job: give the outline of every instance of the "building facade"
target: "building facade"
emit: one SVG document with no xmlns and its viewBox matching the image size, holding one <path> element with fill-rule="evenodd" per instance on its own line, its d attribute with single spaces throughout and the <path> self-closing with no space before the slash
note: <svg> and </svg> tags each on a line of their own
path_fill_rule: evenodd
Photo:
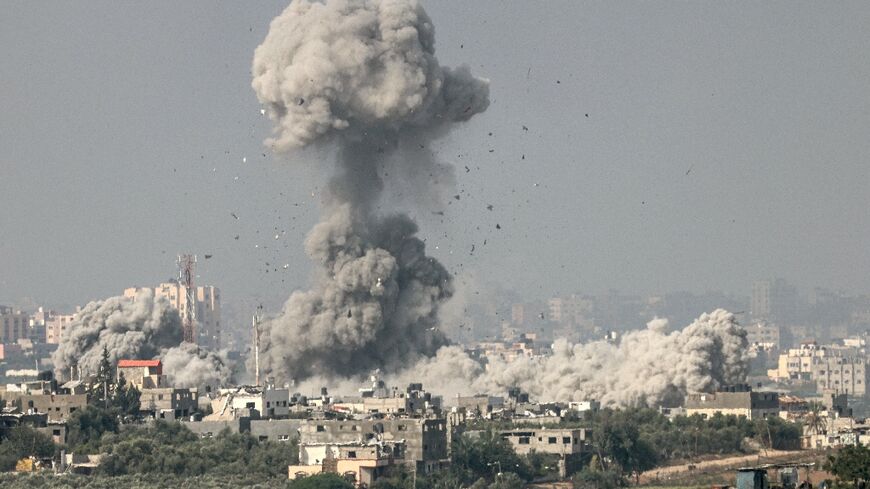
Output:
<svg viewBox="0 0 870 489">
<path fill-rule="evenodd" d="M 52 344 L 59 344 L 64 333 L 72 322 L 76 314 L 62 315 L 64 314 L 53 314 L 45 318 L 45 342 Z"/>
<path fill-rule="evenodd" d="M 407 463 L 414 463 L 418 473 L 425 474 L 439 470 L 448 464 L 447 423 L 445 419 L 399 418 L 393 419 L 348 420 L 308 420 L 300 426 L 300 444 L 309 445 L 320 445 L 344 443 L 387 443 L 404 441 L 405 447 L 402 460 Z"/>
<path fill-rule="evenodd" d="M 0 306 L 0 343 L 8 344 L 15 343 L 20 339 L 27 339 L 29 336 L 29 316 L 22 312 L 6 306 Z"/>
<path fill-rule="evenodd" d="M 750 420 L 778 416 L 780 409 L 779 394 L 774 392 L 752 392 L 748 386 L 735 386 L 722 391 L 711 393 L 689 394 L 684 402 L 687 416 L 699 415 L 707 419 L 717 414 L 743 416 Z"/>
<path fill-rule="evenodd" d="M 819 392 L 830 390 L 840 394 L 852 396 L 865 396 L 867 392 L 866 384 L 868 380 L 866 359 L 862 356 L 839 356 L 837 357 L 813 357 L 812 362 L 812 379 L 815 383 Z"/>
</svg>

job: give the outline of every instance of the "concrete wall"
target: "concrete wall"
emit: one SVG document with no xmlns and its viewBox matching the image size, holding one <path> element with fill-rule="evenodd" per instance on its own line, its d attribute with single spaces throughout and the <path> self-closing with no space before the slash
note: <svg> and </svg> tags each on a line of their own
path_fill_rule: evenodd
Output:
<svg viewBox="0 0 870 489">
<path fill-rule="evenodd" d="M 203 437 L 211 437 L 216 436 L 225 429 L 229 429 L 233 433 L 249 432 L 251 428 L 251 420 L 248 418 L 238 418 L 232 420 L 210 421 L 183 421 L 182 424 L 193 432 Z"/>
<path fill-rule="evenodd" d="M 19 408 L 23 412 L 33 409 L 40 413 L 48 413 L 48 421 L 66 421 L 76 411 L 84 408 L 87 404 L 87 398 L 86 394 L 72 395 L 30 394 L 26 394 L 18 397 L 17 401 L 13 401 Z"/>
<path fill-rule="evenodd" d="M 142 389 L 140 400 L 140 411 L 154 412 L 167 411 L 174 411 L 176 418 L 184 417 L 195 411 L 197 407 L 197 399 L 189 389 L 163 388 L 157 389 Z"/>
<path fill-rule="evenodd" d="M 526 455 L 530 453 L 541 453 L 567 455 L 582 453 L 585 449 L 587 440 L 591 439 L 591 432 L 585 429 L 532 429 L 524 430 L 518 429 L 514 430 L 502 431 L 501 436 L 509 441 L 518 455 Z"/>
<path fill-rule="evenodd" d="M 304 422 L 303 420 L 291 419 L 284 419 L 280 420 L 274 419 L 262 419 L 260 420 L 252 420 L 250 423 L 250 432 L 253 437 L 261 441 L 289 441 L 299 438 L 299 428 Z"/>
</svg>

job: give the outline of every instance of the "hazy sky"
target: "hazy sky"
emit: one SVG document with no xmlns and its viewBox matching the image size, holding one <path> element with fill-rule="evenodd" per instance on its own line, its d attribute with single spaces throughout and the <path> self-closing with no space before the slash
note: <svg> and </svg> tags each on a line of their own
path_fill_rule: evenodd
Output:
<svg viewBox="0 0 870 489">
<path fill-rule="evenodd" d="M 454 271 L 534 297 L 613 288 L 636 292 L 719 289 L 748 295 L 752 280 L 779 275 L 804 287 L 816 285 L 870 292 L 870 136 L 870 2 L 626 2 L 433 0 L 424 3 L 436 26 L 438 58 L 446 66 L 468 63 L 476 74 L 491 79 L 490 109 L 438 143 L 440 157 L 457 165 L 459 201 L 452 202 L 444 218 L 416 210 L 431 252 Z M 199 282 L 221 286 L 228 301 L 260 296 L 272 304 L 308 282 L 308 264 L 302 250 L 303 235 L 316 220 L 318 195 L 326 176 L 312 169 L 315 152 L 276 159 L 261 146 L 270 129 L 249 86 L 252 53 L 287 2 L 5 2 L 0 28 L 0 304 L 27 298 L 52 304 L 76 304 L 120 293 L 127 286 L 152 284 L 175 275 L 174 255 L 184 251 L 200 254 Z"/>
</svg>

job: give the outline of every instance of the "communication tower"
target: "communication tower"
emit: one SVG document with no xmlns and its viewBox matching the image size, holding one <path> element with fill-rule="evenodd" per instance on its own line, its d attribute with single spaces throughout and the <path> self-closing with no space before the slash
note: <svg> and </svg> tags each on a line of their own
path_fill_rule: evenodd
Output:
<svg viewBox="0 0 870 489">
<path fill-rule="evenodd" d="M 184 254 L 186 255 L 179 255 L 177 262 L 179 274 L 178 280 L 179 286 L 183 289 L 179 292 L 185 294 L 185 302 L 183 307 L 182 316 L 183 341 L 196 344 L 196 333 L 195 329 L 196 321 L 196 290 L 194 282 L 195 273 L 196 255 Z"/>
</svg>

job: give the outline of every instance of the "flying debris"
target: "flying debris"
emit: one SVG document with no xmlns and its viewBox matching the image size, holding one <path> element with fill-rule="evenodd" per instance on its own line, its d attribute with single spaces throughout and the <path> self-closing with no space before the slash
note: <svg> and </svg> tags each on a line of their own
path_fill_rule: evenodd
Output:
<svg viewBox="0 0 870 489">
<path fill-rule="evenodd" d="M 496 229 L 500 230 L 501 228 L 500 224 L 497 223 L 496 225 Z"/>
<path fill-rule="evenodd" d="M 231 216 L 235 219 L 237 220 L 240 218 L 233 212 L 231 212 Z"/>
<path fill-rule="evenodd" d="M 210 259 L 214 256 L 211 254 L 205 254 L 204 257 L 206 259 Z"/>
<path fill-rule="evenodd" d="M 492 204 L 488 204 L 486 207 L 486 208 L 488 211 L 492 211 L 493 210 L 493 206 Z"/>
<path fill-rule="evenodd" d="M 300 381 L 315 375 L 346 375 L 377 367 L 392 372 L 434 353 L 447 341 L 441 333 L 420 334 L 438 325 L 438 307 L 454 293 L 451 275 L 441 264 L 426 255 L 425 243 L 416 236 L 418 226 L 406 215 L 384 207 L 385 173 L 420 192 L 411 193 L 420 204 L 432 185 L 432 174 L 449 181 L 453 174 L 439 170 L 445 165 L 435 160 L 429 142 L 446 134 L 452 126 L 486 110 L 489 104 L 489 82 L 472 75 L 469 67 L 443 68 L 435 56 L 433 23 L 418 1 L 402 0 L 380 1 L 296 0 L 271 23 L 268 35 L 254 53 L 252 87 L 274 125 L 273 136 L 264 143 L 280 154 L 318 143 L 333 144 L 337 147 L 338 169 L 324 190 L 324 216 L 306 237 L 305 252 L 323 271 L 308 291 L 293 292 L 279 315 L 262 322 L 260 362 L 266 374 Z M 413 158 L 398 157 L 411 148 L 398 144 L 407 138 L 416 152 Z"/>
</svg>

